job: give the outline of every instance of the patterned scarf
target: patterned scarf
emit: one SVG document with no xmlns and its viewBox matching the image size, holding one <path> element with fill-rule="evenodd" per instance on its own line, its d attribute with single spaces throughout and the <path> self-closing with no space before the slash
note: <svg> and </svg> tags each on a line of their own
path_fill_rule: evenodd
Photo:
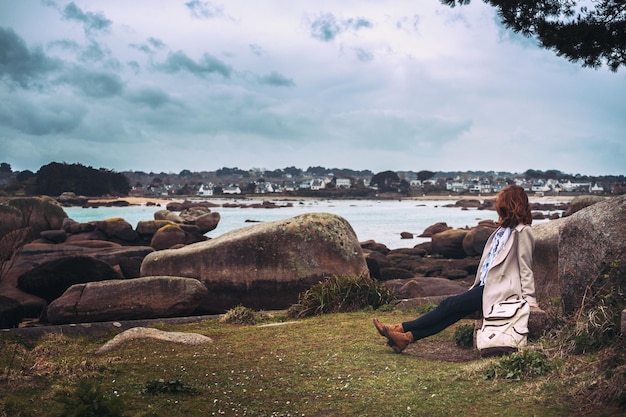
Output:
<svg viewBox="0 0 626 417">
<path fill-rule="evenodd" d="M 496 257 L 499 252 L 505 245 L 511 233 L 511 228 L 500 228 L 496 233 L 492 241 L 491 246 L 483 264 L 480 271 L 480 285 L 484 287 L 487 274 L 493 261 Z"/>
</svg>

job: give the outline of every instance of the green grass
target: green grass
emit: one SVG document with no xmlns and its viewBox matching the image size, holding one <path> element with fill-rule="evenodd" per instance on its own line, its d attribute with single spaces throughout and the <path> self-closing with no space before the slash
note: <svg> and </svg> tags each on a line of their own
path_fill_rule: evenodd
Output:
<svg viewBox="0 0 626 417">
<path fill-rule="evenodd" d="M 75 388 L 82 378 L 97 382 L 103 395 L 119 397 L 124 403 L 126 416 L 368 416 L 499 416 L 515 409 L 514 416 L 568 416 L 576 413 L 577 403 L 568 398 L 568 387 L 559 377 L 541 376 L 514 381 L 501 379 L 485 380 L 482 373 L 494 360 L 479 359 L 458 363 L 423 358 L 419 353 L 431 345 L 419 341 L 402 354 L 394 354 L 371 324 L 372 310 L 316 316 L 273 326 L 241 326 L 210 320 L 192 324 L 173 326 L 158 325 L 159 329 L 200 333 L 213 338 L 213 343 L 200 346 L 185 346 L 163 342 L 138 340 L 101 357 L 93 353 L 111 337 L 71 338 L 55 335 L 41 340 L 34 346 L 24 346 L 11 339 L 0 339 L 0 416 L 7 416 L 19 409 L 20 416 L 57 416 L 63 409 L 63 404 L 54 400 L 59 394 Z M 173 381 L 189 389 L 147 393 L 145 388 L 155 381 Z M 375 313 L 382 321 L 392 323 L 413 318 L 413 312 L 389 311 Z M 430 339 L 440 345 L 455 348 L 454 327 Z M 587 415 L 619 415 L 606 408 Z M 283 315 L 269 321 L 287 320 Z"/>
</svg>

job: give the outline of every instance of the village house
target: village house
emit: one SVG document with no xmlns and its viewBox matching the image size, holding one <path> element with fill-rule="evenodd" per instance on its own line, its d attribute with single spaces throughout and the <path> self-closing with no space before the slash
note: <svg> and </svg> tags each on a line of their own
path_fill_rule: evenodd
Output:
<svg viewBox="0 0 626 417">
<path fill-rule="evenodd" d="M 228 194 L 232 195 L 241 194 L 241 190 L 239 186 L 234 185 L 230 185 L 228 186 L 223 188 L 223 194 Z"/>
<path fill-rule="evenodd" d="M 321 179 L 313 179 L 311 182 L 310 189 L 314 191 L 324 189 L 326 185 L 324 181 Z"/>
<path fill-rule="evenodd" d="M 254 192 L 256 194 L 264 194 L 278 192 L 280 191 L 277 186 L 276 186 L 269 182 L 263 182 L 256 184 Z"/>
<path fill-rule="evenodd" d="M 197 195 L 202 197 L 213 196 L 213 189 L 214 187 L 212 183 L 207 184 L 209 185 L 202 184 L 198 190 Z"/>
<path fill-rule="evenodd" d="M 346 189 L 351 187 L 351 180 L 347 178 L 337 178 L 336 181 L 335 185 L 337 189 L 343 188 L 347 188 Z"/>
</svg>

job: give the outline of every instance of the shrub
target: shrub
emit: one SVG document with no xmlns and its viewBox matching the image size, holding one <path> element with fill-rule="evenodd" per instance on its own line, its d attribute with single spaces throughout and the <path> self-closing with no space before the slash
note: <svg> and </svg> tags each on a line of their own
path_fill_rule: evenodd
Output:
<svg viewBox="0 0 626 417">
<path fill-rule="evenodd" d="M 112 397 L 106 396 L 102 393 L 99 385 L 92 381 L 85 379 L 79 381 L 74 391 L 61 393 L 56 396 L 57 400 L 65 405 L 64 410 L 57 416 L 62 417 L 123 417 L 124 409 L 124 405 L 122 401 L 119 397 Z"/>
<path fill-rule="evenodd" d="M 289 316 L 293 318 L 304 317 L 329 313 L 354 311 L 368 307 L 376 309 L 393 301 L 394 297 L 390 290 L 382 283 L 372 278 L 368 275 L 345 275 L 343 276 L 334 276 L 313 286 L 308 290 L 300 294 L 299 302 L 291 306 L 289 310 Z"/>
<path fill-rule="evenodd" d="M 457 346 L 464 348 L 473 348 L 474 344 L 474 325 L 468 324 L 464 324 L 459 326 L 455 329 L 454 336 L 454 340 Z"/>
<path fill-rule="evenodd" d="M 556 355 L 563 357 L 569 354 L 579 354 L 594 353 L 592 367 L 588 361 L 582 366 L 574 366 L 571 373 L 584 375 L 587 382 L 577 389 L 576 396 L 590 407 L 612 404 L 626 410 L 626 337 L 620 333 L 621 321 L 621 313 L 626 307 L 626 265 L 619 260 L 608 263 L 600 275 L 586 290 L 585 299 L 576 316 L 567 324 L 557 332 L 556 347 Z"/>
<path fill-rule="evenodd" d="M 0 404 L 0 417 L 32 417 L 32 414 L 24 410 L 24 405 L 20 404 L 11 398 L 7 398 L 4 403 L 5 404 Z"/>
<path fill-rule="evenodd" d="M 242 305 L 239 305 L 228 310 L 221 319 L 222 322 L 231 324 L 248 325 L 256 325 L 256 319 L 255 312 L 251 309 Z"/>
<path fill-rule="evenodd" d="M 626 266 L 622 265 L 620 261 L 615 261 L 606 266 L 600 276 L 587 289 L 587 296 L 577 315 L 574 324 L 563 328 L 560 337 L 561 348 L 567 353 L 583 354 L 589 352 L 596 352 L 612 344 L 620 332 L 622 310 L 626 309 Z"/>
<path fill-rule="evenodd" d="M 396 306 L 392 304 L 383 304 L 377 308 L 378 311 L 383 312 L 389 312 L 394 311 L 396 310 Z"/>
<path fill-rule="evenodd" d="M 519 380 L 525 377 L 544 376 L 554 368 L 547 356 L 540 352 L 525 350 L 525 351 L 514 353 L 503 357 L 491 365 L 487 367 L 483 374 L 483 379 L 504 379 Z"/>
</svg>

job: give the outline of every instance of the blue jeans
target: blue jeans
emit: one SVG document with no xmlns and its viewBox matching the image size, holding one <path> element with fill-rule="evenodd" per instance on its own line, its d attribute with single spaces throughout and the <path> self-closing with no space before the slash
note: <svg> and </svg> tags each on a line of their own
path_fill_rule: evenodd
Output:
<svg viewBox="0 0 626 417">
<path fill-rule="evenodd" d="M 414 320 L 401 323 L 405 332 L 411 332 L 415 341 L 438 333 L 467 316 L 482 309 L 482 302 L 483 286 L 476 286 L 468 291 L 446 298 L 434 309 L 422 315 Z"/>
</svg>

